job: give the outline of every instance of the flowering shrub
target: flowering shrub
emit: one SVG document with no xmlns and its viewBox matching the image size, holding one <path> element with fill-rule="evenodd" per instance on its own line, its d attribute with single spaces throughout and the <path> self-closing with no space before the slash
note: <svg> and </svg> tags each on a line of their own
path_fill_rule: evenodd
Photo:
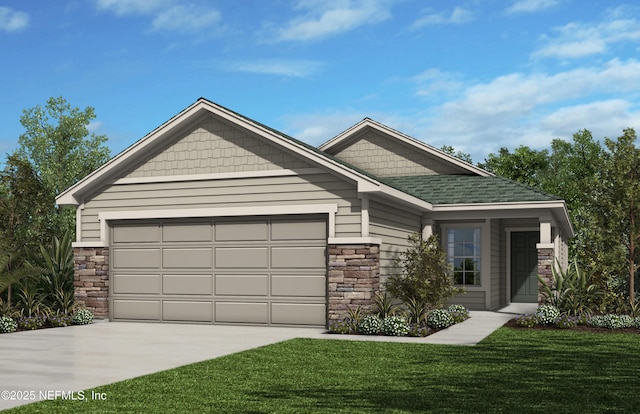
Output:
<svg viewBox="0 0 640 414">
<path fill-rule="evenodd" d="M 87 309 L 82 308 L 76 311 L 73 316 L 72 321 L 74 325 L 82 325 L 89 324 L 93 321 L 94 317 L 93 313 Z"/>
<path fill-rule="evenodd" d="M 634 327 L 638 329 L 640 329 L 640 317 L 635 317 L 634 322 Z"/>
<path fill-rule="evenodd" d="M 378 335 L 381 329 L 382 321 L 377 315 L 365 315 L 360 321 L 358 325 L 358 332 L 365 335 Z"/>
<path fill-rule="evenodd" d="M 429 335 L 430 331 L 429 327 L 419 324 L 411 324 L 409 327 L 409 332 L 408 330 L 407 336 L 414 337 L 424 337 Z"/>
<path fill-rule="evenodd" d="M 389 336 L 404 336 L 408 334 L 409 330 L 409 326 L 405 319 L 399 316 L 389 316 L 382 321 L 380 330 L 386 335 Z"/>
<path fill-rule="evenodd" d="M 46 316 L 35 315 L 34 316 L 20 317 L 17 322 L 19 328 L 29 330 L 34 330 L 42 327 L 46 321 Z"/>
<path fill-rule="evenodd" d="M 622 315 L 608 314 L 606 315 L 597 315 L 592 317 L 589 321 L 589 325 L 594 327 L 612 329 L 616 329 L 629 328 L 634 326 L 634 318 L 627 315 Z"/>
<path fill-rule="evenodd" d="M 72 325 L 72 319 L 73 319 L 71 315 L 57 313 L 49 316 L 48 319 L 52 327 L 63 327 Z"/>
<path fill-rule="evenodd" d="M 555 322 L 555 326 L 562 329 L 568 329 L 576 327 L 578 324 L 578 317 L 571 316 L 567 314 L 563 314 L 557 318 Z"/>
<path fill-rule="evenodd" d="M 536 315 L 538 319 L 538 323 L 545 325 L 553 324 L 560 315 L 560 311 L 554 306 L 548 305 L 543 305 L 538 307 L 536 311 Z"/>
<path fill-rule="evenodd" d="M 352 323 L 348 320 L 344 320 L 340 319 L 341 320 L 329 321 L 329 332 L 337 334 L 351 334 L 355 333 L 352 327 L 353 327 Z"/>
<path fill-rule="evenodd" d="M 434 329 L 443 329 L 448 327 L 454 324 L 454 319 L 450 312 L 446 310 L 442 309 L 437 309 L 430 312 L 427 316 L 427 322 L 428 326 Z"/>
<path fill-rule="evenodd" d="M 450 305 L 447 309 L 447 310 L 451 315 L 453 319 L 454 324 L 456 323 L 460 323 L 469 318 L 469 310 L 465 307 L 461 305 Z"/>
<path fill-rule="evenodd" d="M 536 315 L 534 314 L 523 314 L 525 315 L 521 315 L 515 319 L 515 322 L 518 326 L 531 328 L 537 325 L 538 325 L 538 319 Z"/>
<path fill-rule="evenodd" d="M 3 316 L 4 317 L 0 317 L 0 333 L 8 333 L 15 332 L 17 329 L 17 324 L 15 320 L 9 317 Z"/>
</svg>

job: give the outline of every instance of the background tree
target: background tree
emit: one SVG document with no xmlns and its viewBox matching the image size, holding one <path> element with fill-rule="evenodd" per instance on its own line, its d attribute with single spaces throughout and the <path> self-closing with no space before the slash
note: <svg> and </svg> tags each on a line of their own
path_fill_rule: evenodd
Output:
<svg viewBox="0 0 640 414">
<path fill-rule="evenodd" d="M 522 183 L 530 187 L 540 188 L 548 165 L 549 155 L 547 150 L 536 151 L 526 146 L 520 146 L 512 153 L 505 147 L 500 148 L 497 155 L 490 153 L 483 163 L 479 163 L 478 166 L 497 175 Z"/>
<path fill-rule="evenodd" d="M 43 108 L 39 105 L 23 111 L 20 121 L 26 131 L 19 138 L 19 148 L 16 153 L 30 162 L 44 186 L 52 203 L 57 195 L 106 162 L 110 156 L 110 151 L 105 144 L 107 140 L 106 136 L 89 133 L 88 127 L 95 118 L 94 108 L 88 107 L 83 110 L 73 107 L 62 97 L 55 98 L 51 97 Z M 57 208 L 52 217 L 52 225 L 56 233 L 63 234 L 68 229 L 74 232 L 74 210 L 69 208 Z"/>
<path fill-rule="evenodd" d="M 445 145 L 444 145 L 439 149 L 445 153 L 451 155 L 471 164 L 473 163 L 471 155 L 468 153 L 463 152 L 459 150 L 457 152 L 453 146 Z"/>
</svg>

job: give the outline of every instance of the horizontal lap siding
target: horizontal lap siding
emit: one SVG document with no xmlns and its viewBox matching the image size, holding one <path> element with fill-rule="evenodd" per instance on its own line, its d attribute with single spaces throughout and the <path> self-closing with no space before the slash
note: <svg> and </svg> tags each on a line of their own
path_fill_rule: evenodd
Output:
<svg viewBox="0 0 640 414">
<path fill-rule="evenodd" d="M 485 291 L 469 291 L 467 290 L 465 294 L 458 295 L 452 298 L 449 302 L 451 304 L 459 304 L 465 306 L 471 310 L 486 310 L 486 298 Z"/>
<path fill-rule="evenodd" d="M 382 238 L 382 245 L 380 251 L 381 281 L 384 282 L 387 276 L 398 272 L 395 265 L 395 261 L 403 251 L 409 247 L 408 236 L 413 233 L 420 231 L 421 227 L 420 215 L 399 209 L 397 206 L 392 206 L 378 201 L 370 200 L 369 209 L 370 231 L 370 237 Z"/>
<path fill-rule="evenodd" d="M 99 212 L 119 211 L 177 209 L 212 208 L 253 206 L 260 205 L 267 206 L 313 204 L 338 204 L 338 211 L 336 217 L 336 237 L 360 237 L 360 203 L 358 199 L 355 185 L 336 179 L 332 174 L 314 174 L 312 175 L 234 179 L 157 183 L 125 184 L 111 186 L 86 203 L 82 212 L 82 241 L 96 241 L 100 239 L 100 227 L 98 216 Z"/>
</svg>

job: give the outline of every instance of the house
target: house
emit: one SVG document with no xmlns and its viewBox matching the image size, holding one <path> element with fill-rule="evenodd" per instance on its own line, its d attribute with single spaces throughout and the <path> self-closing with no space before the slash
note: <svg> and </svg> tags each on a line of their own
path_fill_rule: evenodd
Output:
<svg viewBox="0 0 640 414">
<path fill-rule="evenodd" d="M 407 246 L 410 233 L 439 234 L 454 270 L 455 283 L 466 288 L 466 294 L 453 300 L 474 309 L 498 309 L 512 302 L 538 302 L 538 274 L 548 278 L 553 261 L 567 262 L 567 239 L 574 234 L 563 200 L 494 175 L 368 118 L 317 148 L 304 143 L 207 100 L 201 99 L 138 141 L 57 197 L 58 204 L 77 207 L 77 240 L 74 244 L 76 300 L 104 319 L 137 321 L 326 326 L 330 320 L 344 317 L 349 307 L 372 304 L 386 277 L 394 271 L 394 261 Z"/>
</svg>

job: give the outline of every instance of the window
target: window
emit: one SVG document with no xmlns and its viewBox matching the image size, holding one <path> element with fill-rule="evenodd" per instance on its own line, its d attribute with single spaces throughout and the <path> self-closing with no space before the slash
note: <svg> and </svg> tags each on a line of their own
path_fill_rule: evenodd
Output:
<svg viewBox="0 0 640 414">
<path fill-rule="evenodd" d="M 480 228 L 448 228 L 446 235 L 446 244 L 448 260 L 453 269 L 453 277 L 455 285 L 470 286 L 480 286 L 481 282 L 481 247 Z"/>
</svg>

